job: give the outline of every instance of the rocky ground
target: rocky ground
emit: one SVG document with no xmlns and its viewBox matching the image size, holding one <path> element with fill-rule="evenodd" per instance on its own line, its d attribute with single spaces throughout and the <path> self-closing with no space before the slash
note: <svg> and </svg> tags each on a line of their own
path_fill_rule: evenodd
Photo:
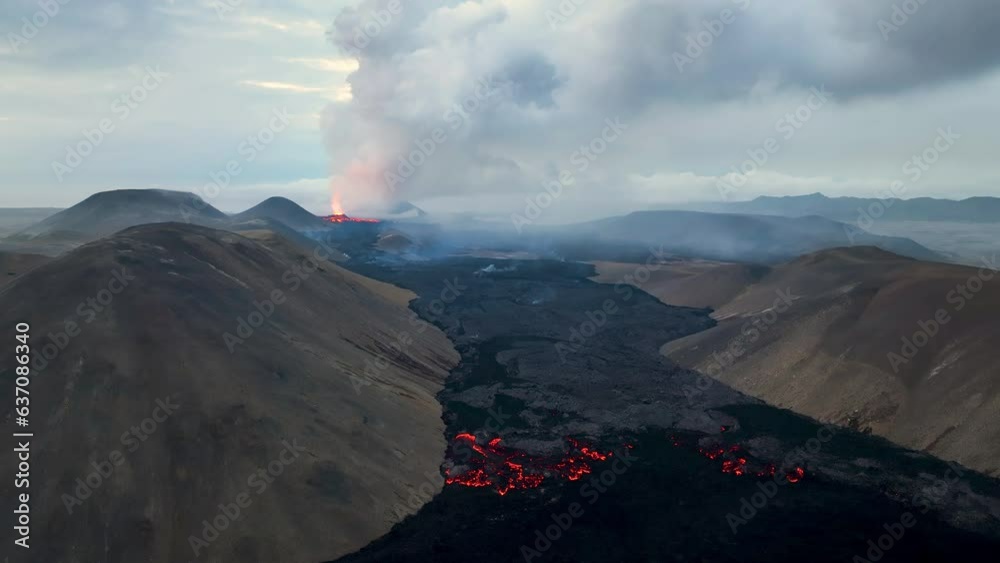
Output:
<svg viewBox="0 0 1000 563">
<path fill-rule="evenodd" d="M 675 364 L 658 354 L 661 344 L 708 328 L 714 323 L 707 310 L 670 307 L 639 291 L 591 282 L 592 266 L 552 261 L 506 261 L 464 258 L 414 264 L 354 264 L 361 272 L 411 289 L 421 296 L 412 306 L 451 337 L 463 358 L 438 397 L 443 406 L 449 449 L 440 475 L 428 475 L 428 481 L 449 479 L 442 493 L 418 511 L 377 505 L 373 510 L 392 511 L 401 522 L 388 535 L 342 562 L 395 561 L 849 561 L 853 560 L 912 561 L 991 560 L 1000 544 L 1000 483 L 969 470 L 899 448 L 882 439 L 832 427 L 768 406 Z"/>
</svg>

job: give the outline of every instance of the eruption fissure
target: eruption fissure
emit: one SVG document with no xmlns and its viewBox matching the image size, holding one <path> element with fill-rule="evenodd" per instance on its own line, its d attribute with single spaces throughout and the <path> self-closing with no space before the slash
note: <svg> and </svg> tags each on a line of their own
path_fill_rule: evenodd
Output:
<svg viewBox="0 0 1000 563">
<path fill-rule="evenodd" d="M 605 461 L 614 456 L 613 452 L 601 452 L 577 440 L 567 437 L 568 451 L 561 456 L 533 456 L 525 452 L 503 446 L 499 437 L 489 440 L 486 445 L 480 445 L 473 434 L 461 433 L 454 437 L 453 448 L 463 444 L 475 454 L 458 472 L 451 469 L 446 470 L 446 484 L 480 488 L 491 487 L 502 497 L 513 490 L 538 488 L 548 478 L 577 481 L 592 472 L 591 462 Z"/>
<path fill-rule="evenodd" d="M 704 457 L 712 461 L 721 461 L 721 472 L 739 477 L 747 475 L 751 475 L 761 478 L 773 478 L 779 471 L 774 463 L 766 463 L 759 465 L 750 461 L 747 456 L 741 454 L 742 448 L 737 443 L 729 446 L 718 445 L 710 447 L 696 447 L 697 452 Z M 805 478 L 806 472 L 802 467 L 794 467 L 785 474 L 785 479 L 790 483 L 795 484 L 800 482 Z M 670 436 L 674 447 L 680 447 L 684 444 L 681 439 L 676 436 Z M 723 426 L 723 433 L 729 429 Z"/>
<path fill-rule="evenodd" d="M 345 214 L 341 214 L 339 215 L 335 214 L 333 215 L 325 216 L 322 218 L 328 222 L 337 224 L 342 223 L 380 223 L 379 219 L 351 217 Z"/>
<path fill-rule="evenodd" d="M 380 223 L 378 219 L 352 217 L 347 215 L 343 207 L 340 194 L 336 192 L 331 199 L 331 215 L 322 217 L 325 221 L 336 224 L 343 223 Z"/>
</svg>

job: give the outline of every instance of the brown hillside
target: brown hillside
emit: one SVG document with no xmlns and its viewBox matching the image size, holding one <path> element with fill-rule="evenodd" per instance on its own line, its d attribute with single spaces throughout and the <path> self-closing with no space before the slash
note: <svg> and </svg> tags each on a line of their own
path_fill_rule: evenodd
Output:
<svg viewBox="0 0 1000 563">
<path fill-rule="evenodd" d="M 650 276 L 647 282 L 634 284 L 664 302 L 676 305 L 703 308 L 717 308 L 730 301 L 760 279 L 768 271 L 767 267 L 744 264 L 734 264 L 704 260 L 677 260 L 661 264 L 654 264 L 650 270 Z M 626 276 L 635 277 L 639 264 L 615 262 L 594 262 L 598 273 L 593 279 L 598 282 L 615 284 L 630 280 Z"/>
<path fill-rule="evenodd" d="M 43 255 L 8 252 L 4 252 L 0 251 L 0 286 L 7 283 L 17 277 L 34 268 L 51 260 L 51 258 Z"/>
<path fill-rule="evenodd" d="M 1000 274 L 994 274 L 971 299 L 961 297 L 955 289 L 992 272 L 974 268 L 916 261 L 869 247 L 836 249 L 810 254 L 780 266 L 721 306 L 712 314 L 720 324 L 707 331 L 665 345 L 662 352 L 681 364 L 694 368 L 771 403 L 823 420 L 867 429 L 902 444 L 1000 476 L 1000 394 L 1000 360 L 994 351 L 1000 344 Z M 923 323 L 934 319 L 940 310 L 949 319 L 924 346 L 909 351 L 911 358 L 903 357 L 904 337 L 912 340 Z M 791 292 L 793 305 L 784 312 L 773 311 L 781 292 Z M 672 304 L 669 294 L 659 293 L 660 299 Z"/>
<path fill-rule="evenodd" d="M 953 291 L 978 275 L 977 269 L 909 260 L 871 249 L 840 249 L 807 256 L 777 268 L 760 282 L 716 312 L 720 326 L 664 347 L 665 354 L 685 365 L 695 366 L 747 393 L 823 420 L 865 428 L 902 444 L 993 474 L 1000 472 L 1000 430 L 994 425 L 1000 412 L 999 360 L 994 352 L 1000 336 L 995 318 L 1000 309 L 1000 277 L 996 277 L 959 310 Z M 890 353 L 903 357 L 904 337 L 912 339 L 921 330 L 920 323 L 933 320 L 940 310 L 951 319 L 916 354 L 895 366 Z M 780 289 L 795 295 L 794 305 L 768 326 L 765 311 L 772 306 Z M 722 355 L 721 369 L 711 353 L 725 351 L 734 341 L 747 350 L 731 363 Z M 743 334 L 747 321 L 756 316 L 769 330 Z"/>
<path fill-rule="evenodd" d="M 16 321 L 31 322 L 32 348 L 40 351 L 52 335 L 66 347 L 51 360 L 38 362 L 31 383 L 32 478 L 32 561 L 176 562 L 181 561 L 321 561 L 352 552 L 390 529 L 389 517 L 371 507 L 407 504 L 414 490 L 434 491 L 445 446 L 440 407 L 434 396 L 458 355 L 440 331 L 412 321 L 406 302 L 413 294 L 363 278 L 329 262 L 310 264 L 302 254 L 262 245 L 235 234 L 187 225 L 161 224 L 136 227 L 82 247 L 15 280 L 0 290 L 0 322 L 11 344 Z M 239 516 L 195 557 L 191 537 L 205 539 L 205 525 L 238 500 L 250 500 Z M 84 479 L 109 459 L 121 462 L 82 503 L 67 502 Z M 157 401 L 168 400 L 179 406 L 139 443 L 127 433 L 159 414 Z M 0 401 L 13 406 L 13 349 L 0 363 L 4 375 Z M 109 288 L 122 290 L 99 312 L 86 300 L 107 298 Z M 259 324 L 251 334 L 236 332 L 241 319 Z M 13 498 L 13 480 L 0 483 L 2 498 Z M 278 289 L 285 297 L 266 317 L 254 311 L 270 311 Z M 76 322 L 75 336 L 63 337 L 68 321 Z M 12 475 L 11 456 L 4 457 L 4 472 Z M 243 338 L 242 344 L 226 340 L 226 332 Z M 132 278 L 123 289 L 115 277 Z M 12 543 L 8 526 L 1 541 Z"/>
</svg>

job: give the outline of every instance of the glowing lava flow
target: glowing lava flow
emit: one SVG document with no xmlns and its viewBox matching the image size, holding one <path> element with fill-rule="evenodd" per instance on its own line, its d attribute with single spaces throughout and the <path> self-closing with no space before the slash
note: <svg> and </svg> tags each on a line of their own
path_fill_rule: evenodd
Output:
<svg viewBox="0 0 1000 563">
<path fill-rule="evenodd" d="M 793 471 L 789 472 L 786 476 L 786 478 L 789 482 L 794 484 L 799 482 L 803 479 L 805 475 L 805 470 L 799 467 L 795 467 Z"/>
<path fill-rule="evenodd" d="M 727 447 L 721 446 L 714 446 L 710 448 L 698 447 L 697 452 L 704 457 L 713 461 L 721 460 L 721 473 L 730 474 L 735 476 L 754 475 L 759 478 L 772 478 L 778 473 L 775 464 L 768 463 L 756 470 L 751 470 L 749 461 L 746 456 L 740 455 L 741 449 L 739 445 L 735 444 Z M 805 476 L 805 470 L 800 467 L 795 467 L 785 474 L 785 479 L 790 483 L 795 484 L 801 482 Z M 670 436 L 674 447 L 681 447 L 682 441 L 676 436 Z M 724 426 L 723 431 L 728 430 Z"/>
<path fill-rule="evenodd" d="M 380 221 L 376 219 L 350 217 L 344 214 L 335 214 L 333 215 L 323 217 L 324 220 L 331 223 L 379 223 Z"/>
<path fill-rule="evenodd" d="M 502 497 L 512 490 L 538 488 L 546 477 L 552 477 L 575 481 L 592 472 L 590 462 L 606 460 L 613 456 L 612 452 L 602 453 L 571 438 L 566 438 L 571 450 L 560 457 L 531 456 L 525 452 L 507 448 L 501 445 L 501 438 L 493 438 L 485 446 L 478 444 L 474 434 L 462 433 L 455 437 L 453 447 L 457 449 L 463 446 L 471 450 L 472 457 L 466 462 L 461 471 L 452 474 L 452 469 L 446 470 L 446 483 L 478 488 L 493 487 Z"/>
</svg>

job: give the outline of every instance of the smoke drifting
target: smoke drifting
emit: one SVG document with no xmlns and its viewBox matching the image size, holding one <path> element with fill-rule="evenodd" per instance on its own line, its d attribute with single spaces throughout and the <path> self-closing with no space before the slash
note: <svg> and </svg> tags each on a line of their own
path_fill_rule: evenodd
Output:
<svg viewBox="0 0 1000 563">
<path fill-rule="evenodd" d="M 1000 23 L 1000 13 L 975 0 L 958 5 L 907 0 L 917 6 L 900 8 L 890 0 L 840 2 L 760 0 L 714 0 L 699 2 L 657 0 L 529 2 L 517 0 L 365 0 L 337 16 L 328 38 L 343 54 L 358 58 L 359 67 L 349 78 L 353 99 L 329 105 L 324 115 L 325 133 L 331 156 L 331 188 L 344 194 L 345 204 L 404 199 L 457 199 L 485 201 L 495 211 L 499 200 L 514 211 L 566 171 L 573 171 L 576 180 L 551 213 L 601 204 L 614 189 L 617 201 L 652 201 L 672 190 L 685 199 L 718 199 L 712 184 L 744 151 L 762 138 L 760 115 L 767 115 L 763 128 L 800 103 L 810 88 L 826 87 L 838 101 L 816 125 L 816 143 L 844 143 L 855 123 L 870 123 L 865 100 L 903 96 L 907 92 L 972 78 L 997 65 L 1000 41 L 990 30 Z M 777 161 L 765 172 L 815 192 L 820 184 L 854 171 L 859 181 L 883 174 L 835 158 L 852 158 L 822 146 L 803 152 L 828 155 L 826 167 Z M 588 145 L 607 118 L 639 125 L 585 171 L 574 170 L 569 158 L 582 146 Z M 924 39 L 932 33 L 947 49 L 926 49 Z M 694 190 L 682 188 L 693 178 L 706 178 Z"/>
</svg>

